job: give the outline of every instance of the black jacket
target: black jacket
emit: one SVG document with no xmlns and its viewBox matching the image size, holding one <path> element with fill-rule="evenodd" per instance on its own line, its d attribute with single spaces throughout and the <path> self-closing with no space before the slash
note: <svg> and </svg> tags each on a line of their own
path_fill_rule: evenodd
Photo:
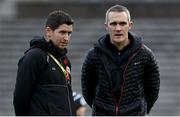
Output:
<svg viewBox="0 0 180 117">
<path fill-rule="evenodd" d="M 70 67 L 70 63 L 66 56 L 67 51 L 66 49 L 62 50 L 55 47 L 50 41 L 49 43 L 44 40 L 46 39 L 39 37 L 34 38 L 30 43 L 30 49 L 27 50 L 24 55 L 19 61 L 18 65 L 18 69 L 16 82 L 13 101 L 16 115 L 25 115 L 23 116 L 32 115 L 40 116 L 49 115 L 47 116 L 56 115 L 60 115 L 67 116 L 74 115 L 75 113 L 73 107 L 73 99 L 72 95 L 71 84 L 66 82 L 65 76 L 60 68 L 48 54 L 48 52 L 51 54 L 65 66 L 61 61 L 65 60 L 68 66 Z"/>
<path fill-rule="evenodd" d="M 149 113 L 153 105 L 158 97 L 160 82 L 160 77 L 157 64 L 151 50 L 144 45 L 139 37 L 131 33 L 129 33 L 130 44 L 121 51 L 120 51 L 112 44 L 110 44 L 110 38 L 108 34 L 100 38 L 98 42 L 95 47 L 90 50 L 83 64 L 81 80 L 82 80 L 82 91 L 85 99 L 90 107 L 92 107 L 93 115 L 101 115 L 105 116 L 112 115 L 110 116 L 119 115 L 144 115 Z"/>
</svg>

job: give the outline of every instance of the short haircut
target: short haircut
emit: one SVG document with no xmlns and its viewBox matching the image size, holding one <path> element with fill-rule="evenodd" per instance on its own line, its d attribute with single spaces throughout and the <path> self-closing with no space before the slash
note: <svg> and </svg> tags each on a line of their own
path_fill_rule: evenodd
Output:
<svg viewBox="0 0 180 117">
<path fill-rule="evenodd" d="M 130 13 L 128 9 L 125 7 L 121 5 L 115 5 L 111 7 L 106 11 L 105 23 L 109 22 L 108 21 L 108 16 L 110 12 L 126 12 L 128 17 L 129 22 L 131 19 Z"/>
<path fill-rule="evenodd" d="M 67 13 L 63 11 L 59 10 L 58 11 L 54 11 L 50 13 L 49 14 L 47 17 L 46 23 L 45 26 L 48 27 L 49 27 L 53 30 L 57 29 L 59 26 L 60 25 L 65 24 L 69 25 L 73 25 L 74 23 L 74 22 L 71 16 Z"/>
</svg>

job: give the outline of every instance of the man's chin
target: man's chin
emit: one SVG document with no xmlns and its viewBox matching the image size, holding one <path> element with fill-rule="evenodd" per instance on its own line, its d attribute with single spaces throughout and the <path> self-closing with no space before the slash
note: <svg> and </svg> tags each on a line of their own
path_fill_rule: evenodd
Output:
<svg viewBox="0 0 180 117">
<path fill-rule="evenodd" d="M 60 46 L 57 48 L 64 49 L 68 46 Z"/>
<path fill-rule="evenodd" d="M 121 42 L 125 39 L 121 37 L 117 38 L 114 38 L 114 41 L 117 42 Z"/>
</svg>

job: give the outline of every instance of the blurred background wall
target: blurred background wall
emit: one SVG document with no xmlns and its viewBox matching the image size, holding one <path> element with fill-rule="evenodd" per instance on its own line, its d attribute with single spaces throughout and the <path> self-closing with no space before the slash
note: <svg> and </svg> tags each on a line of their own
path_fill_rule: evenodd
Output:
<svg viewBox="0 0 180 117">
<path fill-rule="evenodd" d="M 163 116 L 180 116 L 180 51 L 180 0 L 108 0 L 0 0 L 0 116 L 14 115 L 14 111 L 12 102 L 18 61 L 25 51 L 29 46 L 29 41 L 36 35 L 43 35 L 42 31 L 47 14 L 53 10 L 61 9 L 71 14 L 75 21 L 75 25 L 69 48 L 68 56 L 70 57 L 72 64 L 73 90 L 81 93 L 80 77 L 81 67 L 84 59 L 87 52 L 99 38 L 101 36 L 106 33 L 104 27 L 104 19 L 106 10 L 112 5 L 119 4 L 127 6 L 131 13 L 134 24 L 132 31 L 143 37 L 143 41 L 153 50 L 160 66 L 161 81 L 160 94 L 158 100 L 154 106 L 150 115 Z M 87 106 L 88 110 L 86 115 L 91 115 L 91 109 Z"/>
</svg>

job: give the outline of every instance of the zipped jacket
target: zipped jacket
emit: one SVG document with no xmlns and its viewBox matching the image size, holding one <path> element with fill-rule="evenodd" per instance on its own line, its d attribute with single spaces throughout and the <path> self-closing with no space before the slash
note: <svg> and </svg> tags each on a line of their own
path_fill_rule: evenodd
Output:
<svg viewBox="0 0 180 117">
<path fill-rule="evenodd" d="M 16 83 L 14 93 L 14 98 L 13 100 L 14 104 L 15 114 L 19 116 L 19 115 L 28 116 L 26 115 L 37 116 L 70 116 L 75 115 L 75 113 L 73 107 L 73 101 L 71 85 L 71 79 L 68 79 L 68 82 L 62 70 L 59 66 L 54 60 L 55 58 L 66 70 L 66 66 L 70 68 L 70 63 L 66 55 L 67 51 L 66 49 L 64 50 L 59 49 L 52 44 L 52 42 L 46 42 L 44 38 L 38 37 L 37 37 L 30 42 L 30 49 L 27 50 L 24 55 L 19 61 L 18 65 L 18 69 Z M 49 55 L 53 55 L 54 59 L 53 58 Z"/>
<path fill-rule="evenodd" d="M 151 50 L 143 44 L 140 37 L 138 37 L 134 34 L 129 32 L 130 44 L 121 51 L 118 51 L 116 47 L 110 44 L 110 38 L 108 34 L 100 38 L 93 48 L 89 51 L 83 64 L 82 71 L 81 79 L 82 87 L 82 92 L 85 99 L 89 106 L 92 107 L 92 115 L 101 116 L 132 116 L 145 115 L 149 113 L 154 104 L 158 97 L 159 91 L 160 81 L 160 77 L 157 63 Z"/>
</svg>

